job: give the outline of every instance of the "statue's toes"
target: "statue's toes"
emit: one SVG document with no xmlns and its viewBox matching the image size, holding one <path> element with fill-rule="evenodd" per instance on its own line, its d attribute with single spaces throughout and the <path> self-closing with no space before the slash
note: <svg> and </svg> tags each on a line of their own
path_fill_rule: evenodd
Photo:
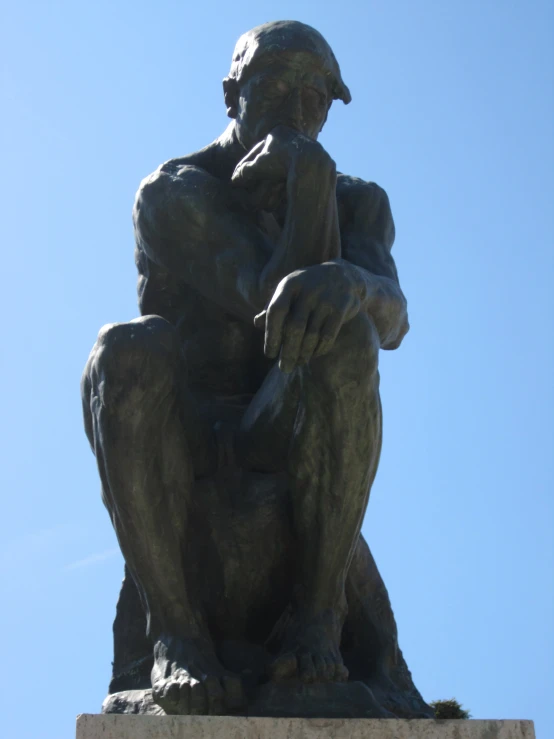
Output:
<svg viewBox="0 0 554 739">
<path fill-rule="evenodd" d="M 166 681 L 161 681 L 159 682 L 153 683 L 152 690 L 152 696 L 154 701 L 158 704 L 163 707 L 161 702 L 167 702 L 167 698 L 170 687 L 174 684 Z M 173 694 L 171 697 L 173 701 Z"/>
<path fill-rule="evenodd" d="M 237 711 L 245 707 L 247 702 L 242 681 L 237 675 L 224 675 L 221 680 L 225 694 L 225 701 L 227 708 L 231 711 Z"/>
<path fill-rule="evenodd" d="M 208 712 L 209 701 L 208 696 L 208 691 L 206 682 L 194 681 L 190 683 L 189 698 L 189 706 L 188 715 L 206 715 Z"/>
<path fill-rule="evenodd" d="M 298 672 L 301 680 L 306 683 L 313 683 L 318 676 L 316 667 L 314 663 L 314 659 L 310 653 L 304 653 L 299 655 L 298 660 Z"/>
<path fill-rule="evenodd" d="M 191 687 L 189 683 L 180 681 L 168 680 L 153 686 L 152 694 L 155 702 L 162 707 L 167 714 L 172 715 L 188 715 L 190 711 L 190 695 Z"/>
<path fill-rule="evenodd" d="M 154 701 L 163 708 L 168 715 L 223 715 L 238 711 L 246 705 L 246 698 L 241 679 L 234 675 L 226 675 L 221 678 L 213 676 L 206 676 L 201 680 L 196 680 L 189 677 L 185 680 L 171 680 L 161 681 L 153 686 L 152 693 Z"/>
<path fill-rule="evenodd" d="M 203 712 L 212 715 L 225 715 L 225 693 L 218 678 L 214 676 L 206 676 L 202 684 L 203 692 L 205 696 L 206 704 Z"/>
<path fill-rule="evenodd" d="M 336 668 L 334 661 L 321 655 L 318 654 L 313 656 L 313 661 L 316 673 L 316 680 L 319 682 L 331 682 L 334 680 Z"/>
<path fill-rule="evenodd" d="M 296 674 L 298 667 L 297 658 L 295 654 L 291 652 L 287 652 L 276 658 L 270 665 L 268 669 L 270 679 L 277 681 L 282 681 L 291 678 Z"/>
<path fill-rule="evenodd" d="M 349 672 L 345 665 L 341 663 L 337 663 L 335 666 L 335 681 L 340 682 L 348 682 Z"/>
</svg>

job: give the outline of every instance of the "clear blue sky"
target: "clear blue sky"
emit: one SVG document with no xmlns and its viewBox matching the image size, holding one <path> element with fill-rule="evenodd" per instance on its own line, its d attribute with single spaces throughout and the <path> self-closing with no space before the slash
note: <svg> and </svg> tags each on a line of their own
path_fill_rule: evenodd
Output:
<svg viewBox="0 0 554 739">
<path fill-rule="evenodd" d="M 243 31 L 268 20 L 294 18 L 315 25 L 331 42 L 354 98 L 350 107 L 336 102 L 321 140 L 342 171 L 378 182 L 388 191 L 397 225 L 396 261 L 410 306 L 412 330 L 399 351 L 382 355 L 382 390 L 385 418 L 384 452 L 363 528 L 391 594 L 402 646 L 418 686 L 426 699 L 456 697 L 478 718 L 534 718 L 539 739 L 554 737 L 553 468 L 554 92 L 554 4 L 540 0 L 424 0 L 187 2 L 128 0 L 5 2 L 0 37 L 2 59 L 1 178 L 3 269 L 1 478 L 3 531 L 0 547 L 3 699 L 0 734 L 7 739 L 71 739 L 77 712 L 97 712 L 108 688 L 111 654 L 111 627 L 123 564 L 100 496 L 95 464 L 83 434 L 78 386 L 81 371 L 100 325 L 137 315 L 130 210 L 138 182 L 164 160 L 206 145 L 227 125 L 221 90 L 235 41 Z"/>
</svg>

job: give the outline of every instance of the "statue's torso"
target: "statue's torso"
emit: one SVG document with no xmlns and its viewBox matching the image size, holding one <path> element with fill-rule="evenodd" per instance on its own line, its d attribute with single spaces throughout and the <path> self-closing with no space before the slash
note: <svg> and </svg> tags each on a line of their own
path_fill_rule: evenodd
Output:
<svg viewBox="0 0 554 739">
<path fill-rule="evenodd" d="M 191 387 L 221 395 L 252 394 L 256 392 L 272 364 L 263 355 L 263 332 L 228 313 L 198 293 L 191 287 L 151 261 L 142 252 L 136 256 L 139 273 L 139 303 L 142 315 L 154 314 L 162 316 L 176 326 L 182 340 L 188 372 L 188 382 Z"/>
<path fill-rule="evenodd" d="M 263 352 L 263 332 L 237 318 L 203 296 L 192 287 L 162 267 L 154 263 L 137 246 L 136 259 L 139 275 L 138 290 L 141 315 L 153 314 L 162 316 L 176 326 L 182 339 L 187 362 L 188 383 L 191 388 L 218 396 L 251 396 L 257 391 L 268 372 L 273 362 L 266 359 Z M 178 160 L 180 165 L 190 164 L 204 169 L 210 174 L 228 182 L 228 177 L 221 177 L 213 147 L 206 149 Z M 349 219 L 348 208 L 348 185 L 353 179 L 340 175 L 337 184 L 337 196 L 341 229 L 346 226 Z M 251 216 L 268 235 L 271 241 L 276 241 L 280 230 L 277 220 L 272 215 L 264 213 Z"/>
</svg>

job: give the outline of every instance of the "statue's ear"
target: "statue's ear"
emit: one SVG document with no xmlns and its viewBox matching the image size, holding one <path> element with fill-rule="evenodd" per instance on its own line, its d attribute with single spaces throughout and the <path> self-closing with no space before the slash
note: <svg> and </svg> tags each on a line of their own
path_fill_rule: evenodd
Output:
<svg viewBox="0 0 554 739">
<path fill-rule="evenodd" d="M 231 118 L 236 118 L 238 110 L 239 90 L 239 86 L 237 80 L 233 78 L 227 77 L 223 79 L 224 100 L 227 107 L 227 115 Z"/>
</svg>

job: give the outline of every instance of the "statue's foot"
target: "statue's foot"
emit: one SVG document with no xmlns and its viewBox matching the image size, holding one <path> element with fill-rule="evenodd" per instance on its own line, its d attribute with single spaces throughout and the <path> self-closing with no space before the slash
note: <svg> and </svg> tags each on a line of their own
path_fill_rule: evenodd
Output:
<svg viewBox="0 0 554 739">
<path fill-rule="evenodd" d="M 211 646 L 205 640 L 195 639 L 180 639 L 164 635 L 154 644 L 154 666 L 151 674 L 153 699 L 167 714 L 190 715 L 223 715 L 239 711 L 246 704 L 241 678 L 225 670 L 217 659 Z"/>
<path fill-rule="evenodd" d="M 335 611 L 328 609 L 314 616 L 294 615 L 287 627 L 281 653 L 269 667 L 270 678 L 276 682 L 296 677 L 306 683 L 319 682 L 344 682 L 348 680 L 348 671 L 344 664 L 340 651 L 340 640 L 342 628 L 342 619 Z"/>
</svg>

